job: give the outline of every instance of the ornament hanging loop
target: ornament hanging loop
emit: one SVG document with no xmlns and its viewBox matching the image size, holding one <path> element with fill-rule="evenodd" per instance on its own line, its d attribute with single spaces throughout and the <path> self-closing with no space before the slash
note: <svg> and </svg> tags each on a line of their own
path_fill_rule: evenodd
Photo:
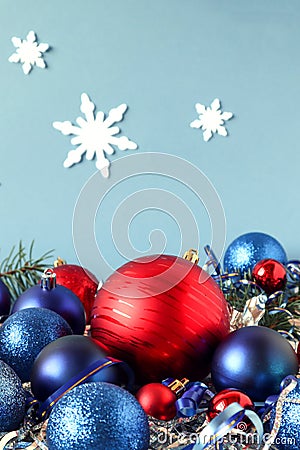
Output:
<svg viewBox="0 0 300 450">
<path fill-rule="evenodd" d="M 66 263 L 66 261 L 59 256 L 58 257 L 54 262 L 54 268 L 58 267 L 62 265 L 65 265 Z"/>
<path fill-rule="evenodd" d="M 199 262 L 199 254 L 198 250 L 194 249 L 190 249 L 184 253 L 183 258 L 195 264 L 198 264 Z"/>
<path fill-rule="evenodd" d="M 41 282 L 40 284 L 42 289 L 45 289 L 50 290 L 56 287 L 56 275 L 52 269 L 50 268 L 49 268 L 45 270 L 41 278 Z"/>
</svg>

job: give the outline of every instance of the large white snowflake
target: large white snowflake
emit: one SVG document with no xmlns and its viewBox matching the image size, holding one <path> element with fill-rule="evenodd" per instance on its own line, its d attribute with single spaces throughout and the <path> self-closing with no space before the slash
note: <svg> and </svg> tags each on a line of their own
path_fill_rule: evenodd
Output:
<svg viewBox="0 0 300 450">
<path fill-rule="evenodd" d="M 195 107 L 198 114 L 199 114 L 199 118 L 191 122 L 190 125 L 193 128 L 202 128 L 203 132 L 203 138 L 205 142 L 209 141 L 212 137 L 215 132 L 222 136 L 227 136 L 227 131 L 224 125 L 225 122 L 233 117 L 233 113 L 229 112 L 222 112 L 221 107 L 220 101 L 217 97 L 211 104 L 210 107 L 206 107 L 200 103 L 196 103 Z"/>
<path fill-rule="evenodd" d="M 80 110 L 85 115 L 85 119 L 81 117 L 76 118 L 77 126 L 73 125 L 70 121 L 58 122 L 53 122 L 53 127 L 65 135 L 76 135 L 71 139 L 71 143 L 79 146 L 74 150 L 70 151 L 64 163 L 64 167 L 69 167 L 81 161 L 84 153 L 86 152 L 86 160 L 92 160 L 96 154 L 96 166 L 106 179 L 109 175 L 109 171 L 110 161 L 106 159 L 105 154 L 110 155 L 114 153 L 114 145 L 121 150 L 133 150 L 137 149 L 137 144 L 126 137 L 127 136 L 115 137 L 121 130 L 116 126 L 111 126 L 122 120 L 127 109 L 127 104 L 122 104 L 117 107 L 110 110 L 106 118 L 102 111 L 98 111 L 96 115 L 94 114 L 95 106 L 86 93 L 81 94 L 81 105 Z"/>
<path fill-rule="evenodd" d="M 22 40 L 17 37 L 12 37 L 11 41 L 17 50 L 8 58 L 9 62 L 17 63 L 21 63 L 24 74 L 28 75 L 34 65 L 41 68 L 45 68 L 46 66 L 45 62 L 43 59 L 43 53 L 49 49 L 49 45 L 46 43 L 42 43 L 38 44 L 36 41 L 36 35 L 34 31 L 31 31 L 27 34 L 26 39 Z"/>
</svg>

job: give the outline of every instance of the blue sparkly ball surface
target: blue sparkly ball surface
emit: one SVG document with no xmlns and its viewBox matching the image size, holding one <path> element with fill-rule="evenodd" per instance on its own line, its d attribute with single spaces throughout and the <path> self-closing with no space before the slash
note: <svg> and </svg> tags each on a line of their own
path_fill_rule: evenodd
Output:
<svg viewBox="0 0 300 450">
<path fill-rule="evenodd" d="M 103 382 L 94 382 L 80 385 L 69 392 L 55 405 L 50 415 L 47 428 L 47 443 L 50 450 L 147 450 L 149 445 L 149 428 L 147 416 L 134 396 L 118 386 Z"/>
<path fill-rule="evenodd" d="M 274 443 L 274 444 L 278 450 L 299 450 L 300 446 L 300 429 L 299 425 L 300 421 L 300 386 L 298 381 L 298 384 L 294 390 L 288 394 L 287 398 L 284 400 L 281 418 L 280 421 L 280 427 Z M 276 404 L 271 411 L 270 424 L 272 430 L 272 428 L 274 423 L 276 410 Z"/>
<path fill-rule="evenodd" d="M 15 372 L 5 362 L 0 360 L 0 432 L 16 430 L 19 426 L 25 415 L 25 408 L 26 394 L 22 387 L 21 381 Z"/>
<path fill-rule="evenodd" d="M 237 270 L 244 272 L 248 271 L 248 269 L 252 270 L 255 265 L 260 261 L 264 259 L 269 258 L 276 260 L 283 264 L 287 264 L 287 256 L 281 244 L 273 237 L 264 233 L 258 232 L 252 232 L 240 236 L 233 241 L 228 247 L 225 253 L 224 260 L 224 269 L 229 272 L 233 272 Z"/>
<path fill-rule="evenodd" d="M 35 359 L 42 349 L 51 342 L 63 336 L 72 334 L 72 330 L 66 321 L 58 314 L 50 310 L 43 308 L 29 308 L 17 312 L 11 315 L 0 328 L 0 359 L 6 362 L 17 374 L 20 378 L 22 382 L 29 381 L 32 367 Z"/>
</svg>

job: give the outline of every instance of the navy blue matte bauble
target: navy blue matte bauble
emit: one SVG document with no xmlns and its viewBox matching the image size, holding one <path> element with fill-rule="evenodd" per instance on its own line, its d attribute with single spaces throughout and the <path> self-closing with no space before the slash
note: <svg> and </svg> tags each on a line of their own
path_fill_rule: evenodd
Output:
<svg viewBox="0 0 300 450">
<path fill-rule="evenodd" d="M 73 377 L 77 375 L 93 363 L 106 357 L 107 354 L 101 346 L 92 339 L 85 336 L 74 335 L 64 337 L 53 342 L 43 349 L 37 358 L 33 366 L 31 378 L 31 389 L 36 398 L 41 401 L 45 400 Z M 86 382 L 99 381 L 105 381 L 116 384 L 127 385 L 128 381 L 128 376 L 123 367 L 119 364 L 111 367 L 104 368 L 87 379 Z"/>
<path fill-rule="evenodd" d="M 0 360 L 0 432 L 10 431 L 18 429 L 25 415 L 26 394 L 22 387 L 21 381 L 13 369 L 4 362 Z"/>
<path fill-rule="evenodd" d="M 233 272 L 237 270 L 244 272 L 248 271 L 248 269 L 252 270 L 255 265 L 260 261 L 268 258 L 276 260 L 283 264 L 287 264 L 287 256 L 281 244 L 274 238 L 264 233 L 258 232 L 252 232 L 240 236 L 233 241 L 228 247 L 225 253 L 224 260 L 224 269 L 229 272 Z"/>
<path fill-rule="evenodd" d="M 298 363 L 297 356 L 288 341 L 277 332 L 269 328 L 258 326 L 251 326 L 242 328 L 228 335 L 218 347 L 213 358 L 211 372 L 213 384 L 218 391 L 229 388 L 234 388 L 243 391 L 254 401 L 264 401 L 269 395 L 278 394 L 280 390 L 280 384 L 284 377 L 298 372 Z"/>
<path fill-rule="evenodd" d="M 49 450 L 147 450 L 149 446 L 149 427 L 147 417 L 145 413 L 135 397 L 122 388 L 108 383 L 98 382 L 93 382 L 76 387 L 64 396 L 54 407 L 49 419 L 47 429 L 47 443 Z"/>
<path fill-rule="evenodd" d="M 8 315 L 10 311 L 11 303 L 11 296 L 9 290 L 3 281 L 0 278 L 0 316 L 4 315 Z"/>
<path fill-rule="evenodd" d="M 63 286 L 58 285 L 51 288 L 47 288 L 42 285 L 36 285 L 26 290 L 15 302 L 12 309 L 12 313 L 28 308 L 37 307 L 50 309 L 61 315 L 69 324 L 74 334 L 83 334 L 85 329 L 85 312 L 84 307 L 79 298 L 70 290 Z"/>
<path fill-rule="evenodd" d="M 51 342 L 63 336 L 72 334 L 72 330 L 66 321 L 58 314 L 50 310 L 43 308 L 29 308 L 17 312 L 11 315 L 0 328 L 0 358 L 13 368 L 17 375 L 21 378 L 22 382 L 29 381 L 32 367 L 35 359 L 42 349 Z"/>
</svg>

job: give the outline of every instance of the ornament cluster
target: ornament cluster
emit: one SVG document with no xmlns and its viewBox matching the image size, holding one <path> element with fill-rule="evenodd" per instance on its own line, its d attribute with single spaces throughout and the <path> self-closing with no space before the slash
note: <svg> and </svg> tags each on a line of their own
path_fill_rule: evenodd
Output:
<svg viewBox="0 0 300 450">
<path fill-rule="evenodd" d="M 129 262 L 118 269 L 100 288 L 96 277 L 87 270 L 78 266 L 66 264 L 45 270 L 39 283 L 27 289 L 13 302 L 4 279 L 0 281 L 0 447 L 9 449 L 19 445 L 30 444 L 32 438 L 50 450 L 100 449 L 139 450 L 177 448 L 189 450 L 199 450 L 222 439 L 230 445 L 230 434 L 242 429 L 241 448 L 247 435 L 255 432 L 262 443 L 265 433 L 270 433 L 264 450 L 275 444 L 279 450 L 298 449 L 298 444 L 286 446 L 297 428 L 297 418 L 300 412 L 298 372 L 300 359 L 295 350 L 299 335 L 297 326 L 300 280 L 300 261 L 289 261 L 281 244 L 270 236 L 262 233 L 249 233 L 236 239 L 226 250 L 223 271 L 211 248 L 207 247 L 208 261 L 205 267 L 213 266 L 214 270 L 210 275 L 191 260 L 189 251 L 183 258 L 169 255 L 154 255 Z M 46 423 L 46 435 L 42 437 L 40 429 Z M 161 432 L 166 439 L 161 443 Z"/>
</svg>

